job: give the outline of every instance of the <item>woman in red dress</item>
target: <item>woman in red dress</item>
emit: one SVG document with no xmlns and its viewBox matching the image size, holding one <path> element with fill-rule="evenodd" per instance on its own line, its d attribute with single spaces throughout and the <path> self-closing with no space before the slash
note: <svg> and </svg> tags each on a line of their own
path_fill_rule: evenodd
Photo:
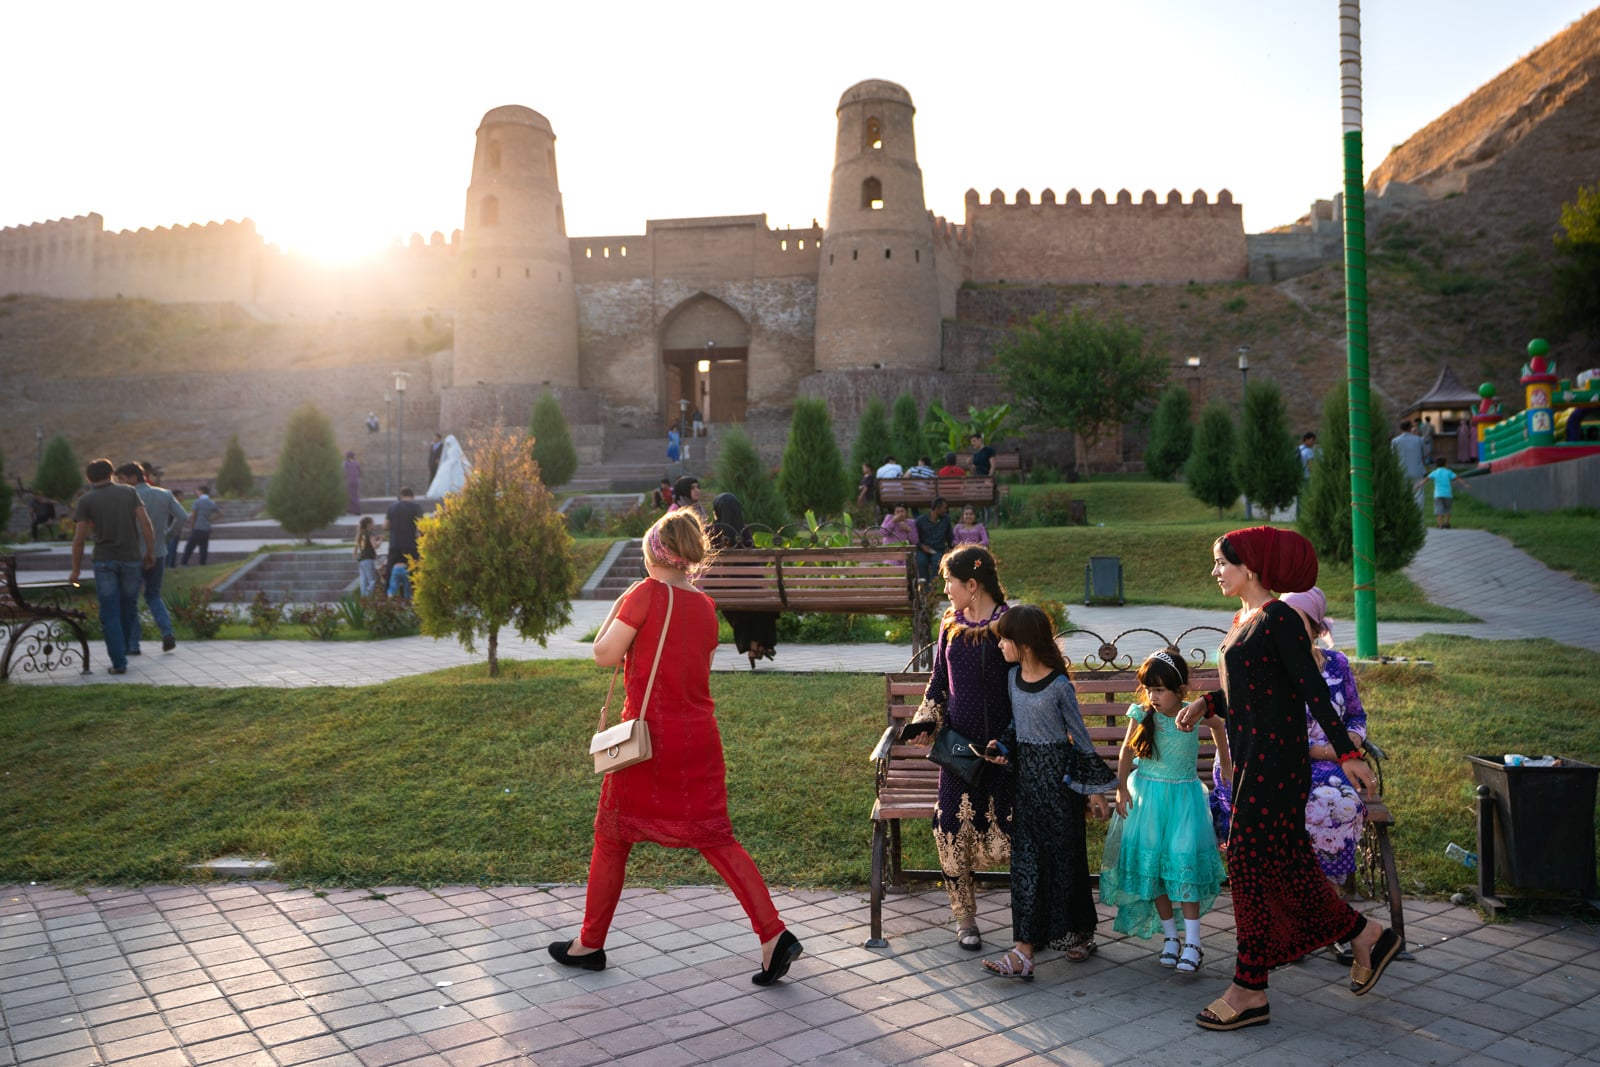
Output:
<svg viewBox="0 0 1600 1067">
<path fill-rule="evenodd" d="M 683 507 L 658 519 L 643 540 L 648 576 L 621 595 L 595 638 L 592 655 L 601 667 L 623 662 L 626 695 L 623 719 L 639 718 L 665 623 L 667 632 L 645 712 L 654 753 L 650 759 L 604 776 L 596 818 L 584 922 L 578 938 L 548 946 L 551 957 L 565 965 L 596 971 L 605 969 L 604 943 L 623 887 L 627 858 L 635 842 L 650 841 L 671 848 L 696 848 L 731 888 L 749 917 L 762 947 L 762 970 L 751 978 L 756 985 L 769 985 L 783 977 L 802 952 L 802 945 L 781 921 L 755 863 L 734 836 L 728 814 L 723 751 L 709 687 L 710 664 L 718 642 L 716 610 L 712 600 L 693 587 L 690 576 L 707 562 L 711 552 L 698 510 Z"/>
<path fill-rule="evenodd" d="M 1219 651 L 1221 689 L 1185 706 L 1176 721 L 1185 731 L 1210 714 L 1224 716 L 1233 763 L 1233 810 L 1227 853 L 1238 948 L 1233 984 L 1195 1018 L 1200 1027 L 1211 1030 L 1230 1030 L 1269 1023 L 1268 971 L 1336 941 L 1350 941 L 1354 957 L 1349 988 L 1358 996 L 1368 993 L 1403 946 L 1395 934 L 1351 909 L 1323 875 L 1303 822 L 1311 780 L 1306 711 L 1322 726 L 1350 782 L 1370 796 L 1375 780 L 1334 709 L 1298 612 L 1276 599 L 1273 592 L 1303 592 L 1316 584 L 1317 560 L 1310 542 L 1292 531 L 1263 526 L 1230 532 L 1215 543 L 1213 574 L 1225 596 L 1239 596 L 1242 605 Z"/>
</svg>

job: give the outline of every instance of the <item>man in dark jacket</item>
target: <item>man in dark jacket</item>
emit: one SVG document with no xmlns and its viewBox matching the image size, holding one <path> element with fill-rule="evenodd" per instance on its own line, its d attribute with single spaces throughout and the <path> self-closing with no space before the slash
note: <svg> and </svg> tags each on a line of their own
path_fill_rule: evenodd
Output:
<svg viewBox="0 0 1600 1067">
<path fill-rule="evenodd" d="M 948 505 L 944 497 L 935 497 L 929 510 L 917 516 L 915 522 L 918 538 L 916 561 L 919 578 L 923 583 L 931 583 L 938 574 L 943 555 L 950 549 L 953 537 L 952 523 L 948 516 Z"/>
</svg>

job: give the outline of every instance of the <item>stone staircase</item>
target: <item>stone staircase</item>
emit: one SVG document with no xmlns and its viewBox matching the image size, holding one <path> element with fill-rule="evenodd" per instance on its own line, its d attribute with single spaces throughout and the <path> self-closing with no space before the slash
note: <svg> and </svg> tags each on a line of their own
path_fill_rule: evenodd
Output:
<svg viewBox="0 0 1600 1067">
<path fill-rule="evenodd" d="M 587 493 L 628 492 L 648 492 L 654 490 L 663 476 L 674 479 L 686 473 L 703 476 L 712 469 L 708 458 L 714 455 L 714 437 L 694 439 L 690 442 L 692 460 L 671 463 L 665 458 L 666 438 L 664 434 L 657 437 L 623 439 L 609 444 L 603 462 L 582 464 L 564 490 Z"/>
<path fill-rule="evenodd" d="M 217 587 L 213 594 L 217 601 L 250 602 L 262 591 L 272 601 L 278 603 L 336 603 L 346 594 L 359 589 L 359 566 L 348 549 L 266 552 Z"/>
<path fill-rule="evenodd" d="M 614 600 L 645 573 L 641 540 L 617 542 L 580 592 L 579 599 L 592 600 Z"/>
</svg>

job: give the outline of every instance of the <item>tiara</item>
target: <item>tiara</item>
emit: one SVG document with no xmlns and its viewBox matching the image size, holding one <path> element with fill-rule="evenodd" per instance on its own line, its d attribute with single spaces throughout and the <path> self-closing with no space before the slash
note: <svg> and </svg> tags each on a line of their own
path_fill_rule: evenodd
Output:
<svg viewBox="0 0 1600 1067">
<path fill-rule="evenodd" d="M 1150 659 L 1158 659 L 1173 669 L 1175 672 L 1182 673 L 1182 669 L 1176 661 L 1165 651 L 1158 651 L 1151 654 Z"/>
</svg>

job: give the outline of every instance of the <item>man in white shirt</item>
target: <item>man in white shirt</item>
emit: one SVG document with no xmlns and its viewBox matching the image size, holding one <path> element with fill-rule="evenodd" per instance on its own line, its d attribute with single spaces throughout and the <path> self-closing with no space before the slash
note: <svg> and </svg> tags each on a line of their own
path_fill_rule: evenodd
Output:
<svg viewBox="0 0 1600 1067">
<path fill-rule="evenodd" d="M 876 476 L 880 481 L 886 478 L 899 478 L 903 476 L 903 468 L 898 464 L 893 456 L 889 455 L 885 459 L 884 463 L 877 469 Z"/>
</svg>

